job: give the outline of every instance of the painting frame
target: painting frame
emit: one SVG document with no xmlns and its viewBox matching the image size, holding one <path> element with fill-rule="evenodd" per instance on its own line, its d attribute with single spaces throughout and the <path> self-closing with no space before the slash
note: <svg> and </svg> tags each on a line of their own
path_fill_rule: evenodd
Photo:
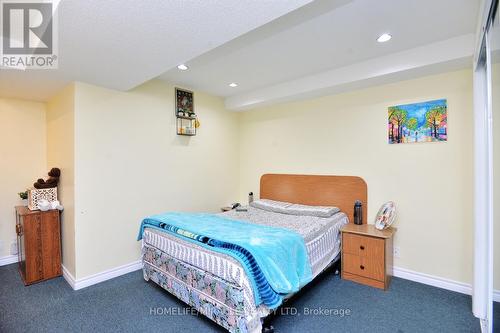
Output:
<svg viewBox="0 0 500 333">
<path fill-rule="evenodd" d="M 188 117 L 195 114 L 194 107 L 194 93 L 188 90 L 176 87 L 175 90 L 175 116 L 184 116 Z"/>
<path fill-rule="evenodd" d="M 397 105 L 388 107 L 387 130 L 388 130 L 387 137 L 389 144 L 421 143 L 424 142 L 447 142 L 448 138 L 448 107 L 447 98 L 439 99 L 413 103 Z"/>
</svg>

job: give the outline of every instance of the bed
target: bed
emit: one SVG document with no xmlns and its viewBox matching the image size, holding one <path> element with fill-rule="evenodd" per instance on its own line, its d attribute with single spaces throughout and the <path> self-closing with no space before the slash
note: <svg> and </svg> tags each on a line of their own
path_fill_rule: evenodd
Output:
<svg viewBox="0 0 500 333">
<path fill-rule="evenodd" d="M 142 233 L 142 249 L 143 273 L 145 281 L 152 281 L 204 315 L 231 332 L 261 332 L 263 320 L 275 311 L 276 307 L 264 303 L 260 298 L 254 278 L 239 258 L 229 253 L 216 251 L 205 244 L 193 242 L 186 238 L 174 233 L 145 226 Z M 310 275 L 306 281 L 312 280 L 338 260 L 340 252 L 340 241 L 339 232 L 341 227 L 353 220 L 353 208 L 355 200 L 361 200 L 365 208 L 367 204 L 367 191 L 365 182 L 360 177 L 342 176 L 322 176 L 266 174 L 261 177 L 260 188 L 260 198 L 246 212 L 232 211 L 218 214 L 218 217 L 232 221 L 242 221 L 247 225 L 262 226 L 290 232 L 301 237 L 310 267 Z M 312 215 L 308 210 L 310 206 L 338 207 L 338 212 L 328 211 L 327 215 L 322 215 L 324 211 L 313 209 Z M 294 295 L 297 288 L 287 294 L 280 293 L 279 305 Z M 282 210 L 281 203 L 286 203 L 283 209 L 294 209 L 292 213 Z"/>
</svg>

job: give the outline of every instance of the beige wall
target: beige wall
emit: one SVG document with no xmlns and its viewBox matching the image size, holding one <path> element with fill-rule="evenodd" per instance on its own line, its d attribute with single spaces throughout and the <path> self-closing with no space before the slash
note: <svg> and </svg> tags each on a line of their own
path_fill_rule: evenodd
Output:
<svg viewBox="0 0 500 333">
<path fill-rule="evenodd" d="M 160 81 L 151 81 L 129 92 L 118 92 L 80 83 L 69 85 L 46 104 L 0 99 L 0 139 L 10 145 L 1 145 L 0 256 L 9 255 L 9 244 L 15 237 L 12 205 L 20 203 L 16 194 L 53 166 L 61 167 L 62 173 L 59 194 L 65 208 L 63 215 L 63 263 L 71 274 L 78 279 L 137 260 L 139 256 L 139 243 L 135 241 L 140 220 L 146 215 L 170 210 L 189 211 L 217 211 L 220 206 L 238 198 L 244 202 L 249 191 L 258 192 L 259 176 L 265 172 L 360 175 L 367 181 L 369 189 L 369 221 L 373 219 L 380 205 L 387 200 L 395 200 L 399 210 L 395 245 L 400 247 L 401 258 L 394 260 L 397 266 L 467 283 L 471 282 L 472 257 L 472 86 L 470 71 L 460 71 L 332 96 L 274 106 L 237 114 L 225 111 L 222 99 L 195 92 L 196 110 L 203 125 L 195 138 L 181 137 L 175 134 L 173 87 Z M 388 106 L 447 97 L 449 106 L 449 141 L 445 143 L 390 145 L 386 143 L 386 111 Z M 500 289 L 500 266 L 495 266 L 495 289 Z M 496 214 L 495 238 L 500 238 L 499 218 Z M 500 191 L 500 177 L 495 177 L 495 193 Z M 500 257 L 500 246 L 495 241 L 495 258 Z M 495 147 L 500 146 L 499 136 L 495 136 Z M 23 153 L 28 141 L 31 151 Z M 23 140 L 15 140 L 23 130 Z M 500 132 L 497 121 L 494 132 Z M 111 241 L 107 241 L 108 234 L 113 234 Z M 500 162 L 496 153 L 497 169 Z"/>
<path fill-rule="evenodd" d="M 395 201 L 398 209 L 398 217 L 395 225 L 398 229 L 394 245 L 400 247 L 400 258 L 395 259 L 395 266 L 471 284 L 472 278 L 473 223 L 472 204 L 473 177 L 472 122 L 472 72 L 466 70 L 391 84 L 337 95 L 263 108 L 241 114 L 240 169 L 240 199 L 246 198 L 246 193 L 250 191 L 258 192 L 260 175 L 267 172 L 317 174 L 355 175 L 363 177 L 368 185 L 368 220 L 372 222 L 381 204 L 389 200 Z M 387 106 L 431 100 L 445 97 L 448 101 L 449 140 L 445 143 L 391 145 L 387 144 Z"/>
<path fill-rule="evenodd" d="M 39 178 L 46 174 L 46 145 L 45 104 L 42 103 L 11 99 L 0 99 L 0 209 L 0 258 L 10 255 L 10 244 L 16 240 L 14 206 L 22 204 L 21 200 L 17 194 L 29 187 Z"/>
<path fill-rule="evenodd" d="M 61 176 L 58 188 L 58 198 L 64 206 L 64 210 L 61 215 L 61 222 L 63 262 L 64 267 L 74 276 L 76 271 L 75 254 L 75 237 L 74 182 L 74 90 L 74 84 L 70 84 L 50 100 L 47 104 L 47 168 L 57 167 L 61 169 Z"/>
<path fill-rule="evenodd" d="M 75 105 L 75 138 L 76 258 L 77 264 L 76 277 L 80 278 L 138 260 L 140 255 L 140 243 L 136 241 L 140 221 L 145 216 L 170 210 L 187 211 L 215 211 L 235 198 L 237 194 L 238 172 L 238 114 L 225 111 L 222 99 L 195 92 L 195 110 L 202 122 L 197 137 L 176 136 L 174 112 L 174 87 L 157 80 L 153 80 L 129 92 L 118 92 L 80 83 L 76 84 Z"/>
</svg>

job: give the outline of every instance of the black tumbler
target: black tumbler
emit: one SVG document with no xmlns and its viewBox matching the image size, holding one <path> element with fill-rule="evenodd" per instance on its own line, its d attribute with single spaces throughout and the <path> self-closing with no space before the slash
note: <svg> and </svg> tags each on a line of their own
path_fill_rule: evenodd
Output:
<svg viewBox="0 0 500 333">
<path fill-rule="evenodd" d="M 361 225 L 363 220 L 362 215 L 363 217 L 362 208 L 362 202 L 358 200 L 356 200 L 354 206 L 354 224 L 359 225 Z"/>
</svg>

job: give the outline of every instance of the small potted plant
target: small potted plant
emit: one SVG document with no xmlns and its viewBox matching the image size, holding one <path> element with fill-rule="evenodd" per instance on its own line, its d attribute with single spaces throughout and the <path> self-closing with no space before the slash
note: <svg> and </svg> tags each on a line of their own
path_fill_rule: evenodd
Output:
<svg viewBox="0 0 500 333">
<path fill-rule="evenodd" d="M 19 196 L 22 200 L 23 205 L 26 206 L 28 205 L 28 190 L 27 190 L 23 192 L 19 192 L 18 194 Z"/>
</svg>

